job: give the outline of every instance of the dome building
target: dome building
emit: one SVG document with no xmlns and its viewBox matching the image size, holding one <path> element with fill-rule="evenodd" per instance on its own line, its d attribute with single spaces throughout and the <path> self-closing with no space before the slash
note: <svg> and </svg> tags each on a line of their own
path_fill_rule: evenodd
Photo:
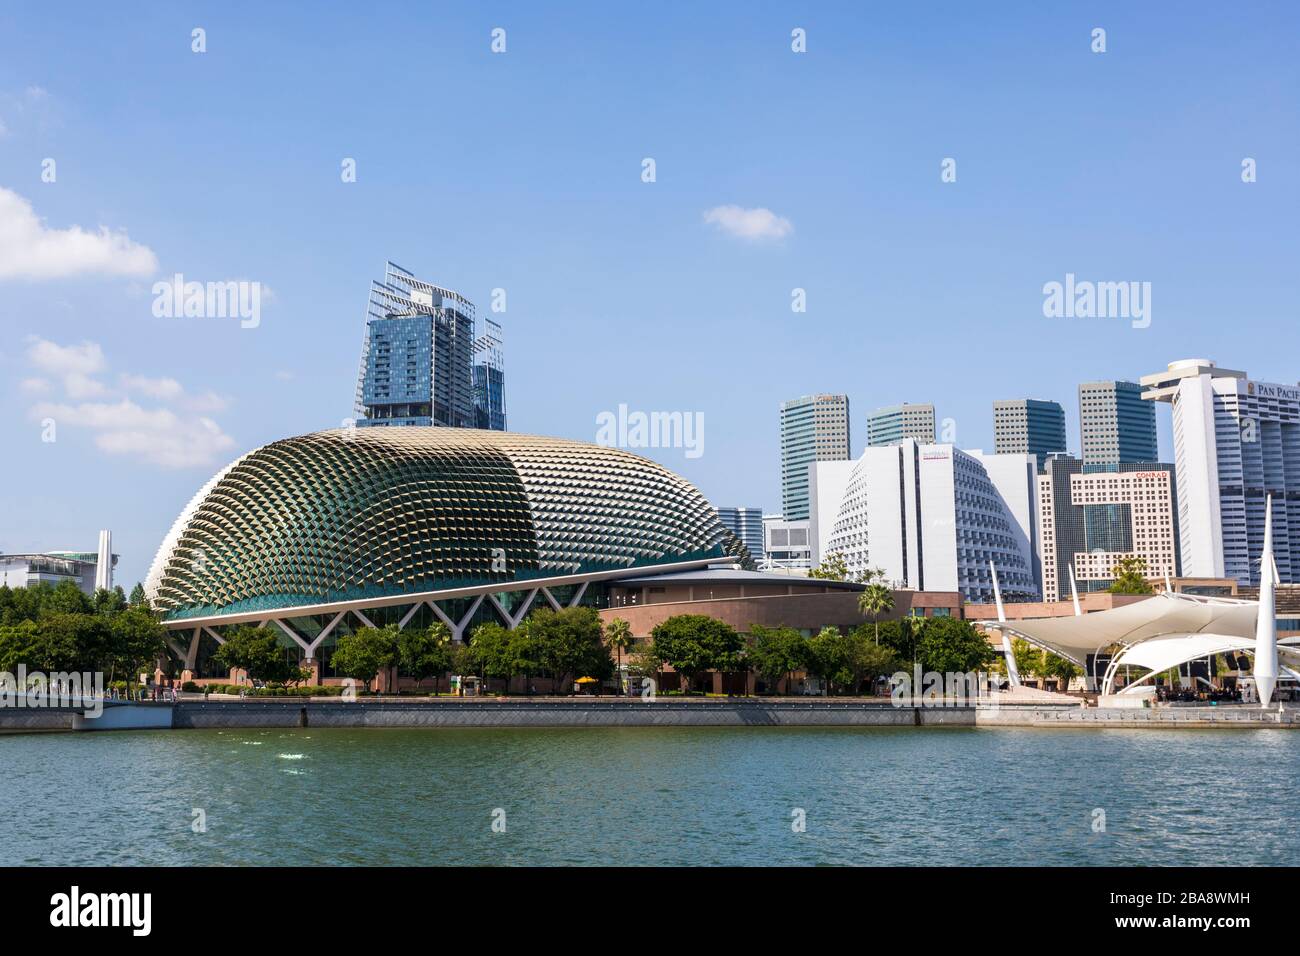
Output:
<svg viewBox="0 0 1300 956">
<path fill-rule="evenodd" d="M 574 441 L 497 431 L 434 427 L 335 429 L 269 443 L 240 457 L 211 478 L 183 510 L 162 543 L 145 582 L 146 592 L 171 632 L 171 647 L 189 670 L 200 671 L 230 626 L 276 624 L 314 667 L 324 660 L 338 635 L 360 626 L 447 624 L 458 641 L 478 622 L 493 619 L 513 628 L 533 607 L 608 606 L 609 585 L 621 577 L 677 572 L 717 565 L 753 567 L 748 553 L 693 485 L 655 462 L 623 450 Z"/>
</svg>

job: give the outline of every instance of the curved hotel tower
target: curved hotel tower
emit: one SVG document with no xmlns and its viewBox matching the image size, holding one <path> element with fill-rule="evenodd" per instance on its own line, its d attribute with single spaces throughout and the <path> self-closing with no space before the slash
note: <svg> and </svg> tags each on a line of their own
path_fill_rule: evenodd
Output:
<svg viewBox="0 0 1300 956">
<path fill-rule="evenodd" d="M 1236 579 L 1241 585 L 1259 586 L 1265 535 L 1266 497 L 1272 497 L 1272 542 L 1278 573 L 1275 583 L 1300 582 L 1300 387 L 1251 381 L 1244 372 L 1221 368 L 1206 359 L 1172 362 L 1165 371 L 1142 377 L 1143 398 L 1172 404 L 1182 574 L 1189 576 Z"/>
</svg>

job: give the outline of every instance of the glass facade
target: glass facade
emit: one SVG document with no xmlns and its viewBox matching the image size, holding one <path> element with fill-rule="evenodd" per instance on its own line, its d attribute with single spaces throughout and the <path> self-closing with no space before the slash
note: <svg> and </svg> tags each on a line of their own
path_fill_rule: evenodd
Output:
<svg viewBox="0 0 1300 956">
<path fill-rule="evenodd" d="M 356 395 L 355 414 L 357 427 L 425 425 L 505 430 L 504 377 L 499 326 L 489 321 L 489 334 L 475 341 L 474 305 L 458 293 L 426 283 L 390 261 L 383 282 L 372 282 Z M 475 354 L 487 351 L 487 357 L 475 365 Z"/>
<path fill-rule="evenodd" d="M 1158 457 L 1155 405 L 1142 399 L 1142 386 L 1134 382 L 1108 381 L 1085 383 L 1079 386 L 1080 429 L 1083 459 L 1088 464 L 1130 463 L 1156 461 Z"/>
<path fill-rule="evenodd" d="M 1058 402 L 1025 399 L 1021 400 L 998 401 L 994 402 L 995 450 L 998 454 L 1019 453 L 1036 455 L 1038 470 L 1042 471 L 1049 455 L 1066 452 L 1066 436 L 1064 410 Z"/>
<path fill-rule="evenodd" d="M 849 399 L 844 395 L 813 395 L 785 402 L 781 407 L 782 502 L 784 519 L 802 520 L 810 518 L 808 466 L 815 461 L 846 461 L 850 455 Z"/>
</svg>

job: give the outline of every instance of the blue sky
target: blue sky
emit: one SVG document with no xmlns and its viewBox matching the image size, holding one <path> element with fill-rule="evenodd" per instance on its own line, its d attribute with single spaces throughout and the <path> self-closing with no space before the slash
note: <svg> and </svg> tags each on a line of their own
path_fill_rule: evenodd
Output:
<svg viewBox="0 0 1300 956">
<path fill-rule="evenodd" d="M 618 408 L 704 413 L 705 453 L 647 452 L 694 481 L 713 502 L 779 509 L 777 408 L 781 400 L 817 391 L 849 393 L 855 447 L 864 444 L 867 410 L 900 401 L 933 402 L 963 447 L 992 447 L 992 401 L 1025 396 L 1060 400 L 1076 448 L 1078 381 L 1136 377 L 1183 357 L 1207 357 L 1266 381 L 1297 382 L 1296 238 L 1300 17 L 1294 4 L 822 4 L 312 4 L 144 4 L 124 10 L 92 2 L 0 10 L 0 448 L 0 550 L 94 547 L 97 528 L 112 527 L 126 587 L 142 576 L 173 517 L 218 466 L 265 441 L 337 425 L 351 412 L 366 290 L 387 258 L 468 295 L 486 315 L 492 288 L 505 288 L 507 396 L 511 429 L 594 440 L 598 413 Z M 256 329 L 228 319 L 155 318 L 150 285 L 177 272 L 197 281 L 253 280 L 271 289 Z M 1152 283 L 1151 327 L 1136 330 L 1126 319 L 1045 319 L 1042 286 L 1070 272 L 1082 279 Z M 724 205 L 767 210 L 789 224 L 785 236 L 746 238 L 704 221 L 706 211 Z M 41 409 L 57 408 L 57 440 L 42 442 Z M 1242 158 L 1256 159 L 1258 182 L 1241 182 Z M 791 312 L 791 289 L 806 289 L 807 313 Z M 506 29 L 506 53 L 490 52 L 492 28 Z M 790 51 L 794 27 L 807 30 L 807 53 Z M 1090 51 L 1092 28 L 1106 29 L 1106 53 Z M 957 160 L 957 182 L 939 181 L 944 158 Z M 357 182 L 340 181 L 343 158 L 357 160 Z M 191 52 L 193 28 L 206 29 L 207 53 Z M 642 158 L 656 160 L 656 182 L 641 182 Z M 44 159 L 56 160 L 56 182 L 42 182 Z M 1159 414 L 1168 456 L 1168 411 Z"/>
</svg>

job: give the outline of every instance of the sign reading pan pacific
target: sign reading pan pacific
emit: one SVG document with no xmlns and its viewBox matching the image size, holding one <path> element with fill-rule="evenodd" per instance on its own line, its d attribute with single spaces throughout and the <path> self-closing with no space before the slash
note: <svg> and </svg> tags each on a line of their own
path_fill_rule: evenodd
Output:
<svg viewBox="0 0 1300 956">
<path fill-rule="evenodd" d="M 1300 387 L 1296 387 L 1249 381 L 1246 384 L 1247 394 L 1255 397 L 1277 399 L 1291 401 L 1300 401 Z"/>
</svg>

